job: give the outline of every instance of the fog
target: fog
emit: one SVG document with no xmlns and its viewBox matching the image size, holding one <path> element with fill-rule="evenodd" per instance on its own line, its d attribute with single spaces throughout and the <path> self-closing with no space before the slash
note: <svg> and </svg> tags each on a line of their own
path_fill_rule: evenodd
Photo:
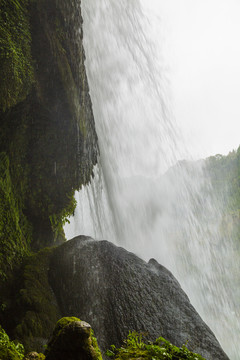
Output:
<svg viewBox="0 0 240 360">
<path fill-rule="evenodd" d="M 218 153 L 225 154 L 239 146 L 240 114 L 239 100 L 240 92 L 240 45 L 239 41 L 240 27 L 240 2 L 235 0 L 150 0 L 152 1 L 142 0 L 145 11 L 151 19 L 150 23 L 155 41 L 161 49 L 170 84 L 173 111 L 177 122 L 181 128 L 191 154 L 193 158 L 204 157 Z"/>
</svg>

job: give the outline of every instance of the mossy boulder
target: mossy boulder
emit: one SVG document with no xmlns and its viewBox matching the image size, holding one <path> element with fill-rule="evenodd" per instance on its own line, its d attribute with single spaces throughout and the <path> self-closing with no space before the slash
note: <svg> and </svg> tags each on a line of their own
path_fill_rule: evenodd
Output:
<svg viewBox="0 0 240 360">
<path fill-rule="evenodd" d="M 34 351 L 29 353 L 24 357 L 24 360 L 43 360 L 45 359 L 45 355 L 41 354 L 42 353 L 38 353 Z"/>
<path fill-rule="evenodd" d="M 97 342 L 93 335 L 93 332 L 89 324 L 77 318 L 73 317 L 64 317 L 58 321 L 53 333 L 52 337 L 48 345 L 45 353 L 46 357 L 46 360 L 102 360 L 102 356 L 98 347 Z"/>
</svg>

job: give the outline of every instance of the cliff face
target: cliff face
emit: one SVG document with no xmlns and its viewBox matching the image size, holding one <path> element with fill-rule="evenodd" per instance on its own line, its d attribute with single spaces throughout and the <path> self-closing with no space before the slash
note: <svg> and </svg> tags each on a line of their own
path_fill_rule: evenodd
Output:
<svg viewBox="0 0 240 360">
<path fill-rule="evenodd" d="M 2 78 L 0 86 L 1 99 L 0 108 L 0 188 L 1 200 L 0 213 L 0 237 L 1 249 L 0 264 L 2 278 L 23 257 L 30 247 L 36 250 L 42 247 L 63 241 L 64 237 L 62 227 L 66 217 L 74 211 L 74 192 L 90 180 L 94 166 L 97 161 L 98 149 L 90 98 L 84 63 L 84 52 L 82 44 L 82 21 L 79 1 L 49 0 L 37 0 L 30 3 L 25 0 L 3 0 L 0 11 L 0 66 Z"/>
</svg>

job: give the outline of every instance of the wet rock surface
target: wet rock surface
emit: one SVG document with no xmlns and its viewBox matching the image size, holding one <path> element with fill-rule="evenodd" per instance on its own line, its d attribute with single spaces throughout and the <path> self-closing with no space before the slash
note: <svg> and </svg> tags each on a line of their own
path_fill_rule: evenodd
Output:
<svg viewBox="0 0 240 360">
<path fill-rule="evenodd" d="M 79 236 L 62 245 L 55 250 L 50 264 L 49 279 L 55 294 L 63 316 L 76 316 L 84 319 L 92 325 L 101 349 L 106 350 L 111 344 L 120 345 L 123 339 L 127 337 L 129 331 L 134 330 L 147 333 L 149 340 L 154 340 L 158 337 L 162 336 L 177 346 L 187 343 L 189 349 L 203 356 L 209 360 L 223 360 L 228 358 L 221 348 L 213 333 L 200 317 L 181 288 L 179 283 L 169 271 L 152 259 L 147 263 L 131 253 L 106 241 L 96 241 L 87 237 Z"/>
</svg>

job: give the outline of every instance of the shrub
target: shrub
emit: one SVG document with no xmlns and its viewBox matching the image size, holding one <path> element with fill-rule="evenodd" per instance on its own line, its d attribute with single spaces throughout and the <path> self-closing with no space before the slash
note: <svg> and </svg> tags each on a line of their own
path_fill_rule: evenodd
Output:
<svg viewBox="0 0 240 360">
<path fill-rule="evenodd" d="M 179 360 L 183 359 L 190 360 L 203 360 L 205 359 L 201 356 L 188 350 L 186 344 L 179 348 L 163 338 L 159 337 L 154 343 L 150 342 L 146 344 L 144 343 L 142 335 L 135 332 L 130 332 L 122 347 L 117 349 L 114 345 L 111 346 L 111 350 L 106 351 L 106 355 L 113 359 L 123 360 L 132 359 L 160 360 Z"/>
<path fill-rule="evenodd" d="M 20 360 L 24 358 L 24 348 L 22 344 L 11 341 L 10 340 L 8 336 L 2 327 L 0 325 L 0 359 L 3 360 Z"/>
</svg>

